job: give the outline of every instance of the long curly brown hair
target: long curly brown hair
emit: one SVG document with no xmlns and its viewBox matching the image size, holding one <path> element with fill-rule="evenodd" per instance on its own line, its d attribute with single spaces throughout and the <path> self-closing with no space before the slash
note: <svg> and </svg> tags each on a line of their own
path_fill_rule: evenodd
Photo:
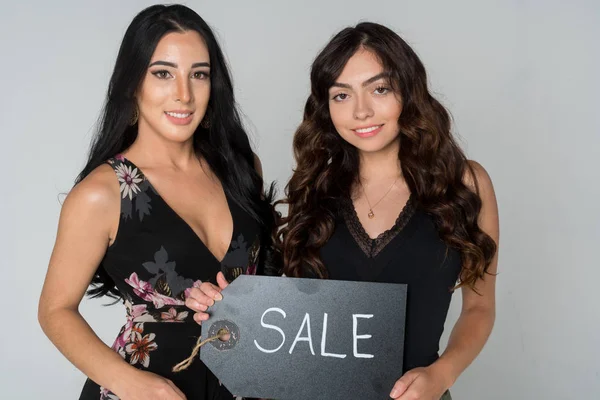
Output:
<svg viewBox="0 0 600 400">
<path fill-rule="evenodd" d="M 459 286 L 474 287 L 478 279 L 483 278 L 496 252 L 496 245 L 492 238 L 479 228 L 478 219 L 482 204 L 474 174 L 464 154 L 452 136 L 449 112 L 429 93 L 425 68 L 411 47 L 393 31 L 379 24 L 365 22 L 339 32 L 318 55 L 311 68 L 311 93 L 305 105 L 303 121 L 295 133 L 293 145 L 297 166 L 286 188 L 286 198 L 278 203 L 288 205 L 288 216 L 280 219 L 275 240 L 286 276 L 299 277 L 311 275 L 326 279 L 328 274 L 319 254 L 320 249 L 330 238 L 334 230 L 337 201 L 341 198 L 349 198 L 353 187 L 358 182 L 359 160 L 358 150 L 340 137 L 333 125 L 329 112 L 329 90 L 341 73 L 348 60 L 362 47 L 376 54 L 389 77 L 392 87 L 402 100 L 403 108 L 399 121 L 399 158 L 403 176 L 419 207 L 434 218 L 440 236 L 448 246 L 460 251 L 462 263 Z M 475 191 L 468 187 L 463 181 L 468 173 L 475 181 Z"/>
</svg>

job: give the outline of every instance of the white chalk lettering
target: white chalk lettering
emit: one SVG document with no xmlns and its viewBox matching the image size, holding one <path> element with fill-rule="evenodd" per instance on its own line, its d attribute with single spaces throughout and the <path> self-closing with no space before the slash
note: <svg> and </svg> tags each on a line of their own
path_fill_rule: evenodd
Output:
<svg viewBox="0 0 600 400">
<path fill-rule="evenodd" d="M 272 350 L 268 350 L 263 348 L 258 344 L 256 340 L 254 340 L 255 346 L 261 351 L 265 353 L 275 353 L 284 345 L 285 341 L 285 334 L 282 329 L 277 326 L 265 323 L 264 318 L 267 313 L 273 311 L 280 313 L 286 319 L 286 314 L 283 310 L 279 308 L 274 307 L 266 310 L 263 314 L 261 318 L 261 326 L 265 328 L 272 329 L 278 331 L 282 336 L 282 343 L 277 348 Z"/>
<path fill-rule="evenodd" d="M 324 312 L 323 323 L 322 335 L 321 346 L 321 356 L 328 357 L 342 358 L 342 359 L 346 357 L 346 355 L 344 354 L 326 353 L 326 349 L 325 351 L 326 346 L 327 324 L 328 314 Z"/>
<path fill-rule="evenodd" d="M 299 329 L 295 339 L 291 347 L 290 348 L 289 352 L 291 355 L 297 342 L 301 341 L 305 341 L 309 342 L 310 350 L 313 356 L 315 353 L 313 347 L 311 332 L 310 317 L 308 313 L 306 313 L 303 321 Z M 307 326 L 307 330 L 308 336 L 304 337 L 300 336 L 302 332 L 305 325 Z"/>
<path fill-rule="evenodd" d="M 357 345 L 358 339 L 368 339 L 372 337 L 371 335 L 357 335 L 358 325 L 358 318 L 368 319 L 374 316 L 371 314 L 353 314 L 353 351 L 354 357 L 359 358 L 373 358 L 374 356 L 370 354 L 362 354 L 358 353 Z"/>
</svg>

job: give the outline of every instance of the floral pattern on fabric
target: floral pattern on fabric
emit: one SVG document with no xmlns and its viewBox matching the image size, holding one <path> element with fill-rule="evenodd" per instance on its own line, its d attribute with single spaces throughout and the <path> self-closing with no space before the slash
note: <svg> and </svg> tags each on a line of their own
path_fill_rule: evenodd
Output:
<svg viewBox="0 0 600 400">
<path fill-rule="evenodd" d="M 171 307 L 167 312 L 161 312 L 161 322 L 183 322 L 188 317 L 189 313 L 188 311 L 184 311 L 178 312 L 175 308 Z"/>
<path fill-rule="evenodd" d="M 156 322 L 156 319 L 148 313 L 146 304 L 138 304 L 134 305 L 130 302 L 126 300 L 125 304 L 127 311 L 127 322 L 121 329 L 117 338 L 111 347 L 114 350 L 124 358 L 126 358 L 126 353 L 125 348 L 131 341 L 132 330 L 134 325 L 134 321 L 139 321 Z"/>
<path fill-rule="evenodd" d="M 202 282 L 198 280 L 184 279 L 175 272 L 175 262 L 168 262 L 168 254 L 162 246 L 155 254 L 155 261 L 142 263 L 144 267 L 155 276 L 148 281 L 141 280 L 136 272 L 132 273 L 129 277 L 124 280 L 133 290 L 134 294 L 142 300 L 152 304 L 138 304 L 132 299 L 125 300 L 125 306 L 127 310 L 127 322 L 122 328 L 112 348 L 125 359 L 129 359 L 130 363 L 134 364 L 139 362 L 143 365 L 149 361 L 149 352 L 156 348 L 151 344 L 155 338 L 154 334 L 142 336 L 144 322 L 160 322 L 177 323 L 184 322 L 190 314 L 186 309 L 180 311 L 180 308 L 185 306 L 185 300 L 192 288 L 200 286 Z M 175 287 L 179 292 L 176 298 L 169 295 L 174 292 L 171 286 Z"/>
<path fill-rule="evenodd" d="M 256 275 L 257 271 L 257 268 L 259 260 L 260 246 L 260 241 L 258 237 L 255 240 L 248 253 L 248 260 L 247 264 L 248 266 L 246 271 L 246 275 Z"/>
<path fill-rule="evenodd" d="M 143 323 L 137 323 L 132 330 L 131 341 L 125 348 L 126 353 L 131 357 L 129 361 L 131 365 L 140 364 L 147 368 L 149 367 L 150 357 L 150 352 L 155 350 L 159 347 L 154 341 L 156 335 L 153 333 L 143 335 L 143 331 L 144 327 Z"/>
<path fill-rule="evenodd" d="M 153 261 L 143 263 L 144 268 L 150 273 L 155 276 L 148 281 L 157 292 L 163 295 L 179 298 L 181 300 L 185 300 L 184 291 L 195 284 L 192 279 L 186 279 L 177 274 L 175 270 L 176 262 L 172 261 L 168 261 L 168 254 L 164 247 L 162 247 L 155 253 Z"/>
<path fill-rule="evenodd" d="M 194 313 L 185 306 L 185 301 L 193 287 L 199 287 L 204 280 L 213 279 L 219 270 L 225 272 L 230 281 L 241 274 L 256 274 L 260 248 L 258 224 L 231 199 L 227 198 L 229 207 L 234 223 L 231 243 L 222 261 L 208 255 L 206 247 L 190 228 L 178 218 L 176 214 L 154 188 L 141 169 L 120 154 L 106 161 L 115 173 L 120 193 L 120 217 L 117 239 L 108 249 L 101 266 L 114 281 L 123 299 L 127 314 L 126 319 L 111 347 L 127 363 L 138 369 L 159 374 L 187 357 L 201 332 L 201 328 L 192 318 Z M 224 399 L 233 399 L 225 388 L 221 389 L 217 380 L 197 359 L 190 369 L 178 375 L 180 388 L 184 393 L 195 393 L 199 390 Z M 87 378 L 79 400 L 119 400 L 119 396 Z"/>
<path fill-rule="evenodd" d="M 138 184 L 142 182 L 143 180 L 135 167 L 132 171 L 132 167 L 121 164 L 117 166 L 116 171 L 118 179 L 121 184 L 120 187 L 120 191 L 123 199 L 128 196 L 131 201 L 133 198 L 133 194 L 141 191 Z"/>
<path fill-rule="evenodd" d="M 229 251 L 221 263 L 221 270 L 229 283 L 239 276 L 244 274 L 249 275 L 255 275 L 257 270 L 260 246 L 259 238 L 257 237 L 250 248 L 248 248 L 248 244 L 243 234 L 239 234 L 236 239 L 232 240 Z"/>
<path fill-rule="evenodd" d="M 139 279 L 137 273 L 132 273 L 132 275 L 124 281 L 131 286 L 135 294 L 145 301 L 152 302 L 155 308 L 161 308 L 167 305 L 184 305 L 184 301 L 167 296 L 157 292 L 150 283 L 144 281 Z"/>
<path fill-rule="evenodd" d="M 111 165 L 115 172 L 120 186 L 121 200 L 121 211 L 122 217 L 126 220 L 131 218 L 135 209 L 141 222 L 145 216 L 150 215 L 152 207 L 150 203 L 150 198 L 147 193 L 151 186 L 141 171 L 136 167 L 125 162 L 125 158 L 120 154 L 106 161 Z"/>
<path fill-rule="evenodd" d="M 111 392 L 106 388 L 101 387 L 100 390 L 100 400 L 119 400 L 119 397 L 114 394 Z"/>
</svg>

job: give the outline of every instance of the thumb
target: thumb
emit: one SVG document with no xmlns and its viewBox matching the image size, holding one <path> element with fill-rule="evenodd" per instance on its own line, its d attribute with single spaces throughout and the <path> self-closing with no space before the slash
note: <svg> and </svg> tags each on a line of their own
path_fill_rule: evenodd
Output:
<svg viewBox="0 0 600 400">
<path fill-rule="evenodd" d="M 390 398 L 396 399 L 405 393 L 416 378 L 416 374 L 412 374 L 409 372 L 404 375 L 398 380 L 396 382 L 390 394 Z"/>
<path fill-rule="evenodd" d="M 218 285 L 221 290 L 225 289 L 229 284 L 224 276 L 225 275 L 221 272 L 220 271 L 217 275 L 217 281 Z"/>
</svg>

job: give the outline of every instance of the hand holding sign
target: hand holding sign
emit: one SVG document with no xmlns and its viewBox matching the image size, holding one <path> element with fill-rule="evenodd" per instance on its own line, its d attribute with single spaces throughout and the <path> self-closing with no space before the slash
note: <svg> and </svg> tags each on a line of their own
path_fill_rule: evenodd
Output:
<svg viewBox="0 0 600 400">
<path fill-rule="evenodd" d="M 449 386 L 440 381 L 441 373 L 435 370 L 435 365 L 422 368 L 415 368 L 405 373 L 395 384 L 390 394 L 391 399 L 405 400 L 416 398 L 426 400 L 439 400 L 445 391 L 445 388 Z"/>
<path fill-rule="evenodd" d="M 216 286 L 209 282 L 203 282 L 200 286 L 200 288 L 192 288 L 185 302 L 186 306 L 196 312 L 193 319 L 200 324 L 209 318 L 209 314 L 205 312 L 210 306 L 214 305 L 214 302 L 222 299 L 221 291 L 229 285 L 222 272 L 217 273 L 217 282 L 219 286 Z"/>
</svg>

